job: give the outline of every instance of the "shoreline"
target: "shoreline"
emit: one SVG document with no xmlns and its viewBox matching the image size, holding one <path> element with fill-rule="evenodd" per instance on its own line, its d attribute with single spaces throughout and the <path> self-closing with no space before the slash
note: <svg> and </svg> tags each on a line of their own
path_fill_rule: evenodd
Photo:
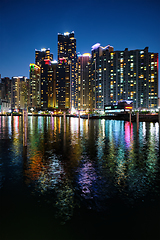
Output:
<svg viewBox="0 0 160 240">
<path fill-rule="evenodd" d="M 116 120 L 129 121 L 129 114 L 124 114 L 126 115 L 108 115 L 94 116 L 94 115 L 89 117 L 89 120 L 96 119 L 112 120 Z M 139 114 L 139 122 L 157 122 L 159 121 L 159 117 L 158 114 Z M 52 114 L 54 115 L 48 114 L 28 114 L 28 116 L 43 117 L 62 117 L 65 115 L 61 114 Z M 136 115 L 131 114 L 131 122 L 136 122 Z M 70 117 L 79 118 L 79 116 L 77 115 L 72 115 L 66 114 L 66 117 Z M 81 115 L 80 118 L 84 119 L 88 119 L 88 115 Z M 22 114 L 20 114 L 16 113 L 18 114 L 13 114 L 12 117 L 17 116 L 22 116 Z M 0 114 L 0 116 L 11 116 L 11 114 Z"/>
</svg>

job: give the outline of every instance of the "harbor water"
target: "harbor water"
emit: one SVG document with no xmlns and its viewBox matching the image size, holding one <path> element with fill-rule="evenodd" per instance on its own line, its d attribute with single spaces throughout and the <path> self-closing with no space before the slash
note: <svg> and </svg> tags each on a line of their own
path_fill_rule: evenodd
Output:
<svg viewBox="0 0 160 240">
<path fill-rule="evenodd" d="M 151 239 L 149 240 L 160 239 L 160 134 L 159 123 L 140 122 L 138 132 L 136 122 L 130 124 L 128 121 L 96 119 L 90 119 L 88 125 L 88 119 L 82 119 L 70 117 L 65 117 L 65 123 L 63 117 L 35 116 L 28 116 L 27 146 L 23 146 L 23 121 L 22 116 L 0 116 L 0 240 L 26 240 L 45 240 L 52 239 L 56 240 L 121 239 Z"/>
</svg>

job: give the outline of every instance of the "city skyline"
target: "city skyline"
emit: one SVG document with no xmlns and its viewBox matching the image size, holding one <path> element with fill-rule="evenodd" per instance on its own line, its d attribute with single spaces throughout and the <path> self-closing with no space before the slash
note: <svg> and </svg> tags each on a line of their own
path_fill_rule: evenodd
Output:
<svg viewBox="0 0 160 240">
<path fill-rule="evenodd" d="M 70 32 L 74 31 L 77 42 L 77 52 L 83 53 L 87 52 L 91 53 L 91 46 L 98 42 L 103 46 L 105 46 L 109 44 L 114 47 L 115 51 L 120 50 L 124 51 L 126 47 L 130 50 L 141 49 L 148 47 L 150 52 L 160 52 L 160 48 L 159 44 L 160 36 L 158 29 L 160 22 L 158 15 L 160 4 L 155 1 L 135 1 L 131 3 L 124 1 L 120 2 L 116 0 L 106 1 L 90 1 L 78 3 L 78 1 L 66 1 L 54 2 L 49 0 L 45 1 L 23 1 L 23 3 L 19 1 L 2 0 L 1 5 L 2 13 L 0 17 L 1 38 L 0 43 L 0 72 L 2 79 L 3 77 L 24 76 L 29 77 L 29 64 L 34 63 L 35 53 L 35 49 L 50 48 L 54 60 L 57 60 L 58 44 L 58 33 Z"/>
</svg>

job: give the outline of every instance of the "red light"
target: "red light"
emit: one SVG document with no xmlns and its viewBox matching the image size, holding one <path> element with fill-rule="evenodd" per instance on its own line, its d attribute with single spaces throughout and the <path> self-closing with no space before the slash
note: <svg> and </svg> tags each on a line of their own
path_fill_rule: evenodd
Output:
<svg viewBox="0 0 160 240">
<path fill-rule="evenodd" d="M 51 65 L 51 61 L 48 59 L 44 59 L 46 65 Z"/>
</svg>

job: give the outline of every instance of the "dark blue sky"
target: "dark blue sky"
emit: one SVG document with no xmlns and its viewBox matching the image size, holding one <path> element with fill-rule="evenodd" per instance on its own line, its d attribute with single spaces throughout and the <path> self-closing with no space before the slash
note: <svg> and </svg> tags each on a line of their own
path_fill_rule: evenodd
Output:
<svg viewBox="0 0 160 240">
<path fill-rule="evenodd" d="M 0 0 L 0 73 L 2 77 L 23 76 L 29 77 L 29 64 L 34 63 L 35 49 L 50 48 L 54 55 L 54 59 L 57 59 L 57 34 L 61 33 L 74 31 L 77 42 L 77 52 L 91 52 L 91 46 L 98 42 L 103 46 L 110 44 L 114 47 L 114 50 L 135 49 L 142 49 L 148 46 L 150 52 L 156 52 L 160 53 L 160 1 L 156 0 L 138 0 L 132 1 L 108 0 L 70 0 L 66 1 L 62 0 L 57 1 L 53 0 Z"/>
</svg>

